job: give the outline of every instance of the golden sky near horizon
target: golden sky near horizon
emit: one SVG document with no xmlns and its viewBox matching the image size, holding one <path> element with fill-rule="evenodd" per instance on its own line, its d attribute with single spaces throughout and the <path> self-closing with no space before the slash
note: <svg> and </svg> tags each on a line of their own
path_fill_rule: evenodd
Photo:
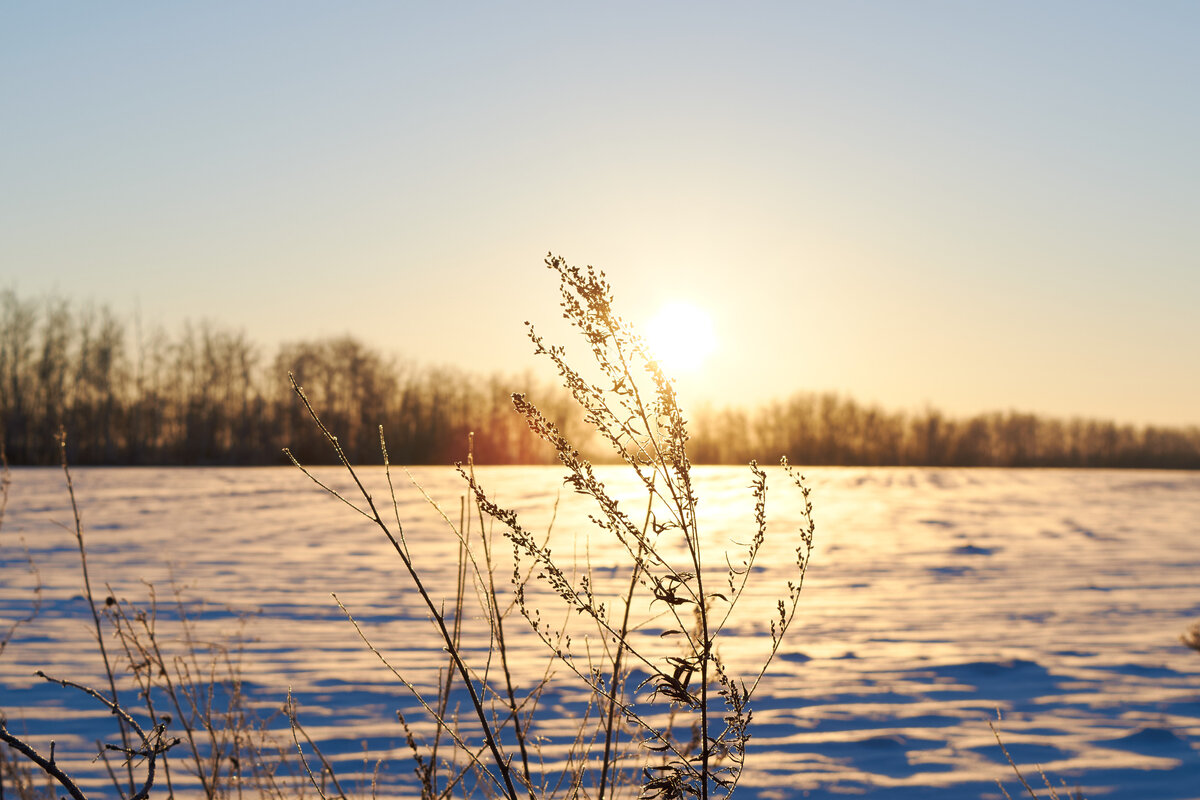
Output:
<svg viewBox="0 0 1200 800">
<path fill-rule="evenodd" d="M 1200 6 L 1182 2 L 957 3 L 947 2 L 456 4 L 265 2 L 101 6 L 18 2 L 0 9 L 0 68 L 5 116 L 0 162 L 0 285 L 30 297 L 51 291 L 166 326 L 201 318 L 240 329 L 264 344 L 343 332 L 417 360 L 483 370 L 547 369 L 530 358 L 524 319 L 552 331 L 558 316 L 553 278 L 540 264 L 548 250 L 607 271 L 623 314 L 644 326 L 672 303 L 698 308 L 713 328 L 711 355 L 679 377 L 685 402 L 752 403 L 801 391 L 835 391 L 898 410 L 933 405 L 953 414 L 1010 409 L 1169 424 L 1200 424 L 1200 108 L 1194 88 L 1200 84 Z"/>
</svg>

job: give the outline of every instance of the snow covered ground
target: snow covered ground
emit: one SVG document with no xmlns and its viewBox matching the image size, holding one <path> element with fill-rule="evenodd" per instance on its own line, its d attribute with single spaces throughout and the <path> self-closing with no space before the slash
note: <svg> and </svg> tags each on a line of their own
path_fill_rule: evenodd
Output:
<svg viewBox="0 0 1200 800">
<path fill-rule="evenodd" d="M 1200 798 L 1200 654 L 1179 645 L 1178 636 L 1200 616 L 1200 474 L 1132 471 L 817 469 L 809 471 L 818 536 L 798 620 L 754 707 L 753 737 L 740 796 L 762 798 L 867 796 L 893 798 L 1000 797 L 996 777 L 1016 795 L 1014 779 L 986 723 L 1002 712 L 1000 728 L 1012 755 L 1036 779 L 1035 765 L 1091 798 Z M 361 769 L 364 740 L 373 756 L 390 755 L 389 780 L 405 781 L 411 772 L 395 712 L 413 702 L 361 642 L 329 594 L 335 591 L 379 647 L 423 686 L 444 661 L 395 555 L 380 532 L 291 469 L 120 469 L 75 470 L 95 591 L 144 604 L 150 581 L 165 598 L 178 586 L 203 637 L 229 637 L 244 617 L 242 667 L 248 690 L 265 704 L 279 704 L 291 686 L 302 704 L 302 720 L 348 774 Z M 91 741 L 112 734 L 112 718 L 86 700 L 32 677 L 35 669 L 97 685 L 103 674 L 80 584 L 68 499 L 59 470 L 17 469 L 0 537 L 0 633 L 29 612 L 36 584 L 42 584 L 42 608 L 0 656 L 0 704 L 12 729 L 43 745 L 54 735 L 60 761 L 101 779 Z M 764 653 L 767 621 L 795 546 L 799 499 L 777 470 L 771 472 L 769 549 L 736 626 L 727 633 L 720 653 L 735 672 L 747 672 Z M 700 468 L 703 535 L 715 554 L 730 539 L 745 540 L 753 530 L 748 471 L 735 468 Z M 445 524 L 401 474 L 400 507 L 407 537 L 434 592 L 448 592 L 456 577 L 455 541 Z M 560 485 L 557 468 L 481 468 L 483 483 L 539 530 L 548 527 Z M 552 532 L 555 553 L 588 560 L 600 587 L 623 580 L 618 552 L 580 521 L 583 501 L 563 490 Z M 448 469 L 419 469 L 416 478 L 457 521 L 462 481 Z M 509 650 L 531 685 L 546 664 L 533 636 L 515 636 Z M 574 691 L 566 684 L 547 697 L 569 731 Z M 618 472 L 603 471 L 606 482 L 637 497 Z M 381 470 L 367 472 L 375 496 L 386 495 Z"/>
</svg>

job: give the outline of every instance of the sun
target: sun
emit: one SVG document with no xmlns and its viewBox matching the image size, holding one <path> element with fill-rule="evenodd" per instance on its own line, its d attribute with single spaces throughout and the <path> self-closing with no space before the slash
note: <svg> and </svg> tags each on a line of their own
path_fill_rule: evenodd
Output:
<svg viewBox="0 0 1200 800">
<path fill-rule="evenodd" d="M 716 339 L 711 318 L 709 314 L 693 304 L 681 301 L 673 301 L 664 305 L 645 327 L 645 338 L 651 352 L 668 376 L 678 373 L 698 371 L 715 349 Z"/>
</svg>

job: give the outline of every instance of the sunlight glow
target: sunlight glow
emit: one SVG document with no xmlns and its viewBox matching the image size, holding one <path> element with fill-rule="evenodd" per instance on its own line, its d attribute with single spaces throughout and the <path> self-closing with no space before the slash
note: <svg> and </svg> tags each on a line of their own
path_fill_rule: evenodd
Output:
<svg viewBox="0 0 1200 800">
<path fill-rule="evenodd" d="M 645 337 L 650 349 L 668 376 L 674 373 L 695 371 L 702 367 L 707 358 L 715 350 L 716 341 L 712 320 L 708 313 L 690 303 L 676 301 L 665 304 L 645 327 Z"/>
</svg>

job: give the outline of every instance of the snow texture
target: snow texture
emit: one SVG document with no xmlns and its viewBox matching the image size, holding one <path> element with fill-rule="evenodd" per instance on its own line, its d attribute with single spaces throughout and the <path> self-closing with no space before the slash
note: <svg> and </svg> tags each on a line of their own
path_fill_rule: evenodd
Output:
<svg viewBox="0 0 1200 800">
<path fill-rule="evenodd" d="M 1019 790 L 986 722 L 1002 714 L 999 727 L 1013 757 L 1037 785 L 1036 766 L 1091 798 L 1200 798 L 1200 654 L 1181 646 L 1177 637 L 1200 616 L 1200 474 L 1146 471 L 810 469 L 818 531 L 798 621 L 755 702 L 748 763 L 739 798 L 839 797 L 934 798 L 1001 797 L 994 780 Z M 173 581 L 203 637 L 241 637 L 243 678 L 256 700 L 277 707 L 292 686 L 308 728 L 347 776 L 362 770 L 362 745 L 392 760 L 387 774 L 401 795 L 412 771 L 394 710 L 415 704 L 363 644 L 329 595 L 335 591 L 379 647 L 414 680 L 428 686 L 446 659 L 395 555 L 378 529 L 289 469 L 105 469 L 74 470 L 95 590 L 145 605 L 150 581 L 163 602 L 160 625 L 169 634 Z M 92 741 L 112 737 L 112 718 L 87 700 L 32 677 L 35 669 L 97 685 L 103 675 L 82 590 L 62 471 L 17 468 L 0 538 L 0 632 L 29 612 L 36 583 L 42 583 L 42 609 L 0 656 L 0 704 L 12 729 L 44 747 L 53 736 L 61 763 L 104 785 Z M 480 480 L 502 503 L 518 509 L 533 530 L 546 530 L 559 497 L 551 541 L 561 558 L 589 561 L 598 593 L 627 581 L 619 550 L 586 525 L 587 502 L 561 489 L 558 469 L 506 467 L 479 469 Z M 799 498 L 778 470 L 770 472 L 768 541 L 749 595 L 719 648 L 733 674 L 748 674 L 768 646 L 767 622 L 788 578 L 799 522 Z M 748 471 L 734 468 L 699 468 L 702 533 L 713 565 L 730 540 L 745 541 L 754 533 Z M 434 594 L 449 595 L 455 580 L 457 540 L 401 472 L 398 499 L 405 535 Z M 568 736 L 584 695 L 564 675 L 544 701 L 547 737 Z M 414 476 L 457 522 L 463 483 L 449 469 L 419 469 Z M 527 686 L 545 669 L 546 655 L 533 636 L 513 634 L 510 650 Z M 600 470 L 604 480 L 636 507 L 637 493 L 619 471 Z M 382 470 L 366 470 L 376 500 L 387 498 Z M 345 478 L 330 468 L 319 473 L 346 488 Z"/>
</svg>

